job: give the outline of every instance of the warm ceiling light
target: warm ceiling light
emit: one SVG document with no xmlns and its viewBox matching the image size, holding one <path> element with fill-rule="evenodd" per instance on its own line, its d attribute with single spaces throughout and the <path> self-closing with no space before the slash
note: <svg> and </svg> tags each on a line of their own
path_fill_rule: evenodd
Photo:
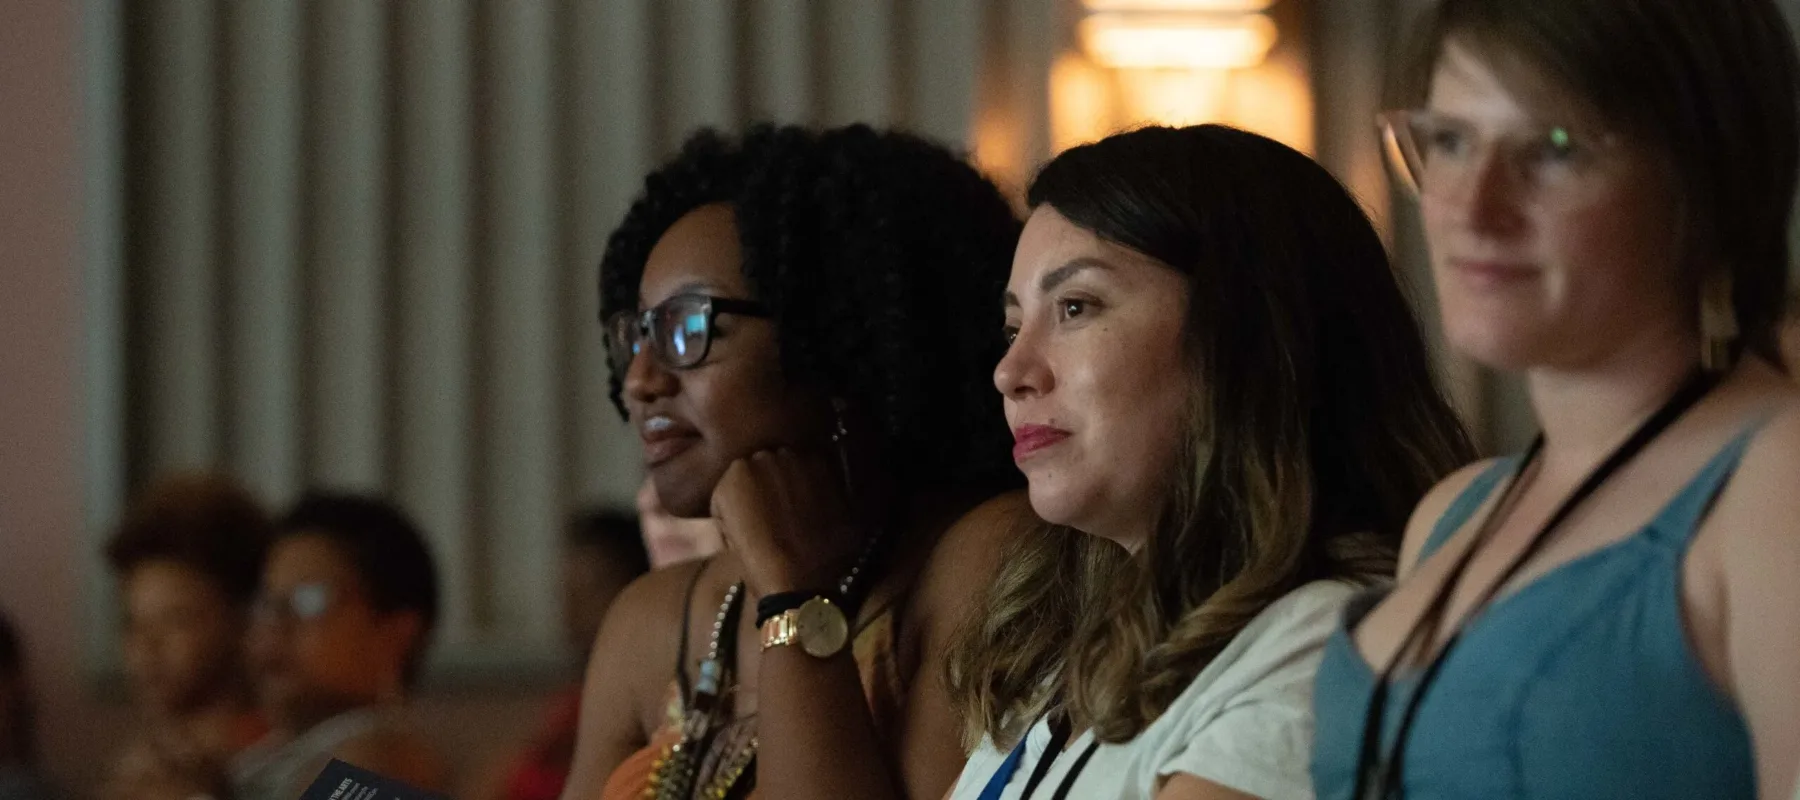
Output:
<svg viewBox="0 0 1800 800">
<path fill-rule="evenodd" d="M 1186 69 L 1234 69 L 1250 67 L 1260 64 L 1276 40 L 1276 28 L 1269 18 L 1260 14 L 1248 14 L 1236 16 L 1102 13 L 1090 15 L 1081 21 L 1079 31 L 1083 50 L 1099 65 L 1115 68 Z"/>
<path fill-rule="evenodd" d="M 1251 13 L 1263 11 L 1272 5 L 1274 0 L 1084 0 L 1084 6 L 1090 11 L 1099 12 L 1122 11 L 1177 11 L 1223 13 Z"/>
</svg>

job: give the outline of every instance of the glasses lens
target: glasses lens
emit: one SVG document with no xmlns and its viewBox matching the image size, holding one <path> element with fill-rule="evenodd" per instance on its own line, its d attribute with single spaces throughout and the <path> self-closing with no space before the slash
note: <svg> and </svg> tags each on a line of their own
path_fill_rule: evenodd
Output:
<svg viewBox="0 0 1800 800">
<path fill-rule="evenodd" d="M 1410 114 L 1403 112 L 1393 112 L 1382 117 L 1383 149 L 1389 167 L 1403 188 L 1416 198 L 1420 192 L 1423 172 L 1423 167 L 1417 146 L 1416 134 Z"/>
<path fill-rule="evenodd" d="M 637 314 L 633 312 L 619 312 L 611 317 L 607 324 L 605 333 L 608 358 L 612 369 L 617 377 L 623 379 L 638 348 L 637 323 Z"/>
<path fill-rule="evenodd" d="M 301 621 L 308 621 L 318 619 L 328 610 L 330 603 L 330 592 L 328 587 L 322 584 L 305 584 L 295 588 L 290 595 L 289 602 L 294 618 Z"/>
<path fill-rule="evenodd" d="M 675 367 L 690 367 L 696 365 L 706 354 L 710 332 L 704 300 L 679 298 L 662 308 L 659 321 L 661 352 L 668 364 Z"/>
</svg>

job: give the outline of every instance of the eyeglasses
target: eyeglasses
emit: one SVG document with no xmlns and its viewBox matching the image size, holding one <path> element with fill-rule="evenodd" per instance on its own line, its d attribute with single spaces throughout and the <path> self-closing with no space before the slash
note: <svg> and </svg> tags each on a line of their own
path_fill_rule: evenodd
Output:
<svg viewBox="0 0 1800 800">
<path fill-rule="evenodd" d="M 652 355 L 664 366 L 673 369 L 687 369 L 699 365 L 709 353 L 717 315 L 723 313 L 758 318 L 771 317 L 766 307 L 754 301 L 716 297 L 699 294 L 682 294 L 670 298 L 654 307 L 640 312 L 622 311 L 611 316 L 605 325 L 609 361 L 614 374 L 622 379 L 647 339 Z"/>
<path fill-rule="evenodd" d="M 330 585 L 323 583 L 305 583 L 294 587 L 283 594 L 270 594 L 265 592 L 256 599 L 252 611 L 256 618 L 264 621 L 285 623 L 314 621 L 320 618 L 332 608 L 336 599 L 334 591 Z"/>
<path fill-rule="evenodd" d="M 1400 110 L 1378 115 L 1388 162 L 1414 197 L 1450 195 L 1468 186 L 1492 160 L 1500 163 L 1519 190 L 1534 198 L 1552 202 L 1570 202 L 1587 196 L 1597 187 L 1605 160 L 1617 148 L 1617 139 L 1611 134 L 1581 130 L 1567 126 L 1532 126 L 1495 133 L 1481 131 L 1472 123 L 1424 110 Z"/>
</svg>

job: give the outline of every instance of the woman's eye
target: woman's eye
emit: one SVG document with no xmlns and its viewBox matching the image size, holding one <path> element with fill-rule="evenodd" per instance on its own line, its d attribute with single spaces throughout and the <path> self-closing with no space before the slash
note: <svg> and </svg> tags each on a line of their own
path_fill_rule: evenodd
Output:
<svg viewBox="0 0 1800 800">
<path fill-rule="evenodd" d="M 1059 307 L 1061 314 L 1064 319 L 1071 319 L 1082 316 L 1088 309 L 1088 301 L 1077 299 L 1066 299 L 1059 302 Z"/>
<path fill-rule="evenodd" d="M 1438 129 L 1430 134 L 1426 141 L 1428 154 L 1438 156 L 1453 158 L 1463 155 L 1465 150 L 1465 138 L 1461 132 L 1449 129 Z"/>
<path fill-rule="evenodd" d="M 1003 327 L 1003 338 L 1008 346 L 1012 345 L 1017 339 L 1019 334 L 1019 329 L 1017 326 L 1010 325 Z"/>
<path fill-rule="evenodd" d="M 1568 130 L 1560 127 L 1553 129 L 1541 137 L 1533 157 L 1538 164 L 1555 164 L 1572 162 L 1578 158 L 1582 149 Z"/>
</svg>

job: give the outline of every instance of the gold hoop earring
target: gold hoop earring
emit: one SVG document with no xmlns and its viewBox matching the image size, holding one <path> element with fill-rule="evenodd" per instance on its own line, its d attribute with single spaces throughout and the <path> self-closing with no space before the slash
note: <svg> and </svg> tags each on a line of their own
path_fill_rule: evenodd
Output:
<svg viewBox="0 0 1800 800">
<path fill-rule="evenodd" d="M 1733 297 L 1733 283 L 1729 271 L 1718 271 L 1703 279 L 1700 296 L 1701 361 L 1703 369 L 1712 372 L 1723 372 L 1731 367 L 1733 346 L 1740 333 Z"/>
</svg>

